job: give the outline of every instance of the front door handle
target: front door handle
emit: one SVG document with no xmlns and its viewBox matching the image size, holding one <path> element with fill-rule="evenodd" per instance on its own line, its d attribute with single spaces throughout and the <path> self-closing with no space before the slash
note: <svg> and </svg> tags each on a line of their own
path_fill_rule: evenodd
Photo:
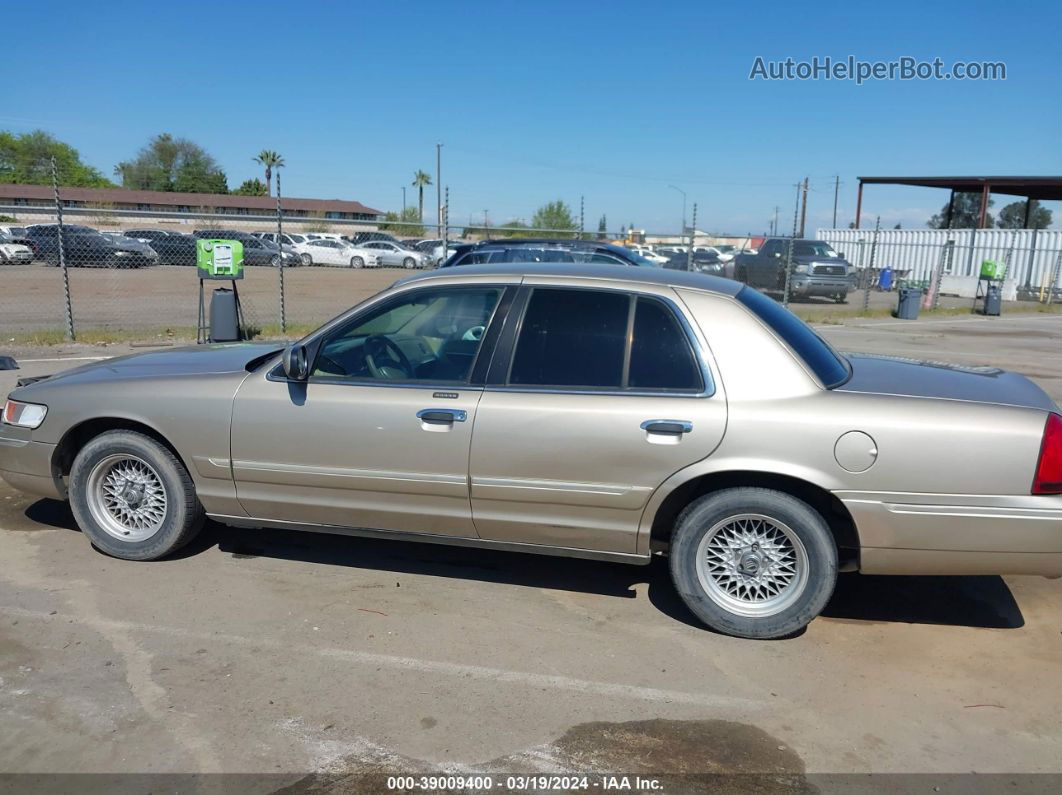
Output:
<svg viewBox="0 0 1062 795">
<path fill-rule="evenodd" d="M 640 427 L 649 433 L 671 435 L 680 435 L 691 432 L 693 427 L 691 422 L 682 420 L 660 419 L 656 419 L 643 422 Z"/>
<path fill-rule="evenodd" d="M 467 418 L 467 412 L 463 410 L 431 408 L 433 409 L 425 409 L 417 412 L 417 418 L 428 424 L 447 425 L 457 422 L 464 422 Z"/>
</svg>

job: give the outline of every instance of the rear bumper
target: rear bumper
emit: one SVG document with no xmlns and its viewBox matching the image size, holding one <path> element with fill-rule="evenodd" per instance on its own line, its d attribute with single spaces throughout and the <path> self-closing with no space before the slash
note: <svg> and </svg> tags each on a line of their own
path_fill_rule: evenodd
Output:
<svg viewBox="0 0 1062 795">
<path fill-rule="evenodd" d="M 57 499 L 66 499 L 66 490 L 62 478 L 53 472 L 52 461 L 56 445 L 33 441 L 16 435 L 20 429 L 12 429 L 8 426 L 0 426 L 0 477 L 17 490 Z"/>
<path fill-rule="evenodd" d="M 861 570 L 867 573 L 894 574 L 1030 574 L 1062 577 L 1062 498 L 1051 496 L 898 494 L 862 494 L 838 492 L 838 496 L 850 512 L 856 524 L 861 546 Z"/>
</svg>

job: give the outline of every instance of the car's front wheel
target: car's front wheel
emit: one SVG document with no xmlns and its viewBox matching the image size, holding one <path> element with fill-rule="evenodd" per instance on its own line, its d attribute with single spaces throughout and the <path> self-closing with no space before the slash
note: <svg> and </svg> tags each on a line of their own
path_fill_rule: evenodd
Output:
<svg viewBox="0 0 1062 795">
<path fill-rule="evenodd" d="M 413 257 L 408 257 L 403 260 L 403 264 L 406 269 L 414 269 L 416 266 L 416 261 Z"/>
<path fill-rule="evenodd" d="M 788 494 L 764 488 L 731 488 L 708 494 L 691 503 L 679 517 L 670 546 L 670 568 L 675 587 L 691 611 L 709 627 L 725 634 L 756 639 L 786 637 L 802 629 L 822 611 L 832 594 L 837 576 L 837 550 L 824 518 L 804 502 Z"/>
<path fill-rule="evenodd" d="M 307 253 L 302 253 L 300 256 L 301 263 L 305 266 L 310 266 L 314 263 L 311 255 Z"/>
<path fill-rule="evenodd" d="M 353 256 L 350 261 L 350 267 L 357 269 L 363 268 L 365 263 L 363 258 L 359 256 Z"/>
<path fill-rule="evenodd" d="M 78 525 L 97 548 L 115 557 L 133 560 L 154 560 L 165 556 L 180 548 L 194 537 L 203 524 L 204 514 L 188 472 L 170 450 L 152 438 L 134 431 L 116 430 L 104 433 L 90 440 L 75 457 L 70 474 L 70 504 Z"/>
</svg>

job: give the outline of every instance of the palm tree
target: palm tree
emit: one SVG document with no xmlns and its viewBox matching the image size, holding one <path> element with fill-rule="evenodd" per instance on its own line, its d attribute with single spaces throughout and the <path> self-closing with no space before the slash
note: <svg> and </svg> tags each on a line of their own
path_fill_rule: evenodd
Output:
<svg viewBox="0 0 1062 795">
<path fill-rule="evenodd" d="M 271 181 L 273 169 L 283 167 L 285 164 L 282 156 L 272 150 L 263 150 L 252 160 L 264 166 L 265 178 L 268 194 L 266 195 L 271 195 L 272 182 Z"/>
<path fill-rule="evenodd" d="M 433 184 L 429 174 L 421 170 L 416 170 L 412 186 L 419 188 L 419 198 L 418 221 L 423 221 L 423 208 L 424 188 Z"/>
</svg>

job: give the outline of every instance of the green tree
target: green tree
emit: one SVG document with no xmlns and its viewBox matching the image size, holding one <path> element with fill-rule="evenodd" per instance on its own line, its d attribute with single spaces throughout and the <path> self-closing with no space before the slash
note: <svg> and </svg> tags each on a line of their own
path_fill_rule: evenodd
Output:
<svg viewBox="0 0 1062 795">
<path fill-rule="evenodd" d="M 58 180 L 61 185 L 76 187 L 113 187 L 113 183 L 107 179 L 96 169 L 83 163 L 77 150 L 42 130 L 17 134 L 0 130 L 0 182 L 19 184 L 52 184 L 51 159 L 56 158 Z"/>
<path fill-rule="evenodd" d="M 550 230 L 553 236 L 560 237 L 577 237 L 578 224 L 568 206 L 563 200 L 555 200 L 537 209 L 531 221 L 531 228 Z"/>
<path fill-rule="evenodd" d="M 285 164 L 283 157 L 275 151 L 271 150 L 262 150 L 253 160 L 263 166 L 264 170 L 266 190 L 266 195 L 271 195 L 272 179 L 273 169 L 283 167 Z"/>
<path fill-rule="evenodd" d="M 1017 201 L 1003 207 L 1000 211 L 997 224 L 998 228 L 1013 229 L 1044 229 L 1049 227 L 1052 221 L 1052 211 L 1043 207 L 1038 200 L 1031 200 L 1032 204 L 1029 216 L 1029 225 L 1025 226 L 1026 203 L 1022 201 Z"/>
<path fill-rule="evenodd" d="M 217 162 L 200 146 L 185 138 L 176 138 L 167 133 L 162 133 L 151 140 L 132 160 L 119 163 L 115 168 L 115 173 L 121 178 L 123 187 L 132 189 L 208 193 L 228 193 L 227 179 Z"/>
<path fill-rule="evenodd" d="M 433 184 L 430 175 L 422 170 L 416 170 L 412 186 L 418 188 L 418 212 L 417 221 L 423 221 L 423 212 L 424 188 Z"/>
<path fill-rule="evenodd" d="M 235 195 L 252 196 L 265 196 L 269 195 L 267 187 L 261 180 L 256 178 L 246 180 L 233 192 Z"/>
<path fill-rule="evenodd" d="M 938 229 L 950 228 L 957 229 L 977 228 L 980 216 L 981 193 L 955 192 L 950 227 L 947 223 L 948 211 L 948 204 L 944 205 L 939 213 L 932 216 L 927 223 L 928 227 Z M 993 227 L 993 219 L 990 213 L 986 213 L 985 228 Z M 994 201 L 990 199 L 988 203 L 989 208 L 993 205 Z"/>
<path fill-rule="evenodd" d="M 400 212 L 389 211 L 384 215 L 384 223 L 380 224 L 379 229 L 403 237 L 420 237 L 424 235 L 425 229 L 420 223 L 420 219 L 417 208 L 409 206 Z"/>
</svg>

